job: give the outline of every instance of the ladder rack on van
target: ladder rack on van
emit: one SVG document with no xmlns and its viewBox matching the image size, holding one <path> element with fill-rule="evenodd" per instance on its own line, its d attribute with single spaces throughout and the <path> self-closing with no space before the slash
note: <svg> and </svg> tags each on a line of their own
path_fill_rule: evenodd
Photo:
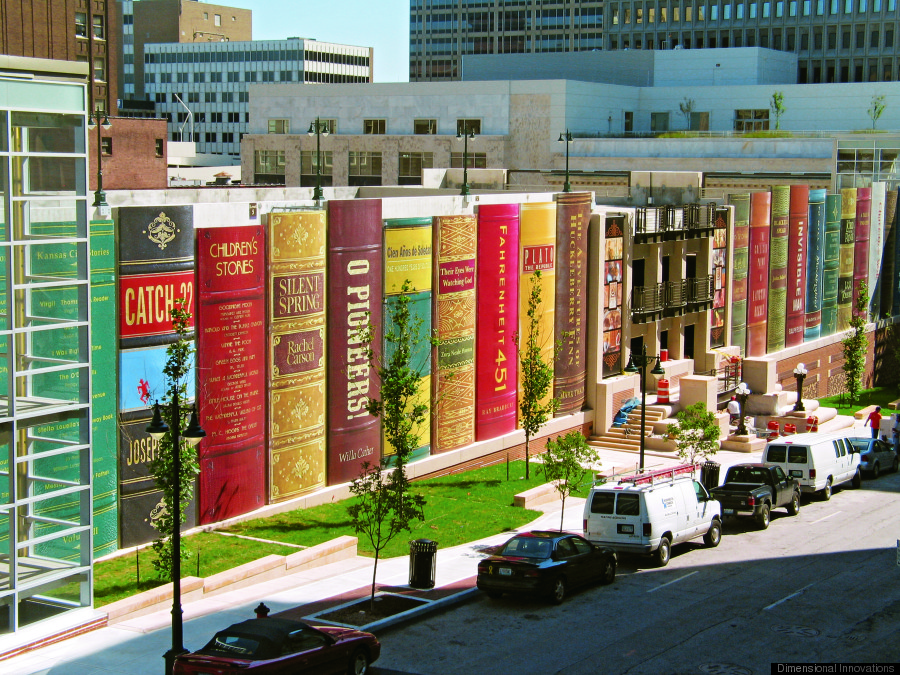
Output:
<svg viewBox="0 0 900 675">
<path fill-rule="evenodd" d="M 671 468 L 658 470 L 640 474 L 636 474 L 620 478 L 618 482 L 629 482 L 636 486 L 641 485 L 651 485 L 658 481 L 665 480 L 674 481 L 675 477 L 688 474 L 693 474 L 699 467 L 699 465 L 687 464 Z"/>
</svg>

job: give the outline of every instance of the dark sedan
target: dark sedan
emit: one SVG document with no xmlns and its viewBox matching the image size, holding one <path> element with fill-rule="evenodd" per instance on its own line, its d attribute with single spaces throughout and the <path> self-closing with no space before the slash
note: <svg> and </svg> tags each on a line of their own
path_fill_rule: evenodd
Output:
<svg viewBox="0 0 900 675">
<path fill-rule="evenodd" d="M 556 604 L 562 602 L 569 588 L 597 581 L 607 585 L 615 580 L 617 554 L 611 549 L 593 544 L 580 536 L 574 534 L 551 531 L 533 531 L 516 535 L 499 548 L 495 554 L 480 562 L 478 566 L 477 587 L 494 599 L 506 592 L 530 592 L 548 596 Z"/>
<path fill-rule="evenodd" d="M 278 674 L 363 675 L 380 654 L 380 643 L 372 634 L 352 629 L 324 626 L 314 627 L 303 622 L 276 618 L 259 618 L 235 624 L 217 633 L 208 644 L 198 651 L 179 656 L 175 662 L 174 675 L 221 675 L 244 672 L 272 675 Z"/>
</svg>

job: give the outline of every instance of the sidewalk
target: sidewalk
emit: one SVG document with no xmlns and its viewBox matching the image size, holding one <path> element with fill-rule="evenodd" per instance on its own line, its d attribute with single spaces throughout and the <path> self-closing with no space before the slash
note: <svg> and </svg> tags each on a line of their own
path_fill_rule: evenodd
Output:
<svg viewBox="0 0 900 675">
<path fill-rule="evenodd" d="M 268 606 L 272 615 L 282 613 L 293 618 L 306 617 L 323 609 L 367 596 L 370 591 L 373 563 L 371 558 L 357 557 L 184 605 L 184 646 L 190 650 L 200 648 L 218 629 L 255 616 L 254 609 L 262 601 Z M 159 675 L 163 670 L 163 654 L 171 645 L 171 613 L 167 610 L 129 620 L 1 662 L 0 669 L 6 675 Z M 412 595 L 431 601 L 426 606 L 373 625 L 367 629 L 378 635 L 379 629 L 400 621 L 416 619 L 429 611 L 466 600 L 476 594 L 475 577 L 478 560 L 484 556 L 483 549 L 505 542 L 511 534 L 503 533 L 474 542 L 437 551 L 435 589 L 422 591 L 409 588 L 409 558 L 405 556 L 379 561 L 377 583 L 379 589 Z M 556 501 L 539 508 L 545 513 L 519 530 L 558 529 L 560 525 L 560 503 Z M 600 450 L 603 469 L 615 467 L 619 473 L 637 466 L 638 457 L 630 453 Z M 563 523 L 564 530 L 581 532 L 584 498 L 567 499 Z M 756 455 L 721 451 L 714 458 L 724 469 L 735 463 L 759 460 Z M 681 463 L 676 459 L 647 452 L 645 460 L 646 468 L 663 468 Z"/>
</svg>

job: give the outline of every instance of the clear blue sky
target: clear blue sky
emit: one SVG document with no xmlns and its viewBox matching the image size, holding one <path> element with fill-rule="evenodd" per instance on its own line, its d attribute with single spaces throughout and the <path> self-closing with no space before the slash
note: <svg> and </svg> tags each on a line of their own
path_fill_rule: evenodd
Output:
<svg viewBox="0 0 900 675">
<path fill-rule="evenodd" d="M 340 43 L 374 48 L 374 82 L 408 82 L 409 62 L 409 0 L 216 0 L 215 4 L 253 10 L 253 39 L 284 39 L 288 37 L 310 38 L 325 42 Z"/>
</svg>

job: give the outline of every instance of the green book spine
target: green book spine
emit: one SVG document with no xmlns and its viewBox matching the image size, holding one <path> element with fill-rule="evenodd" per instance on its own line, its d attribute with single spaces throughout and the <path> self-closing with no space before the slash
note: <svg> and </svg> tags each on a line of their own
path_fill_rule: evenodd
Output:
<svg viewBox="0 0 900 675">
<path fill-rule="evenodd" d="M 734 218 L 733 256 L 732 311 L 732 344 L 740 347 L 742 353 L 746 355 L 747 309 L 747 302 L 749 262 L 750 195 L 748 193 L 731 195 L 728 202 L 735 207 Z"/>
<path fill-rule="evenodd" d="M 842 198 L 840 194 L 826 195 L 825 209 L 824 259 L 823 278 L 822 315 L 821 336 L 834 334 L 837 329 L 837 308 L 840 244 Z"/>
<path fill-rule="evenodd" d="M 845 188 L 841 190 L 842 202 L 840 229 L 840 241 L 837 310 L 837 331 L 843 331 L 850 328 L 850 322 L 853 297 L 854 252 L 856 235 L 856 188 Z"/>
<path fill-rule="evenodd" d="M 788 243 L 790 186 L 772 186 L 770 252 L 769 301 L 766 353 L 770 353 L 785 349 L 785 339 L 787 284 Z"/>
</svg>

